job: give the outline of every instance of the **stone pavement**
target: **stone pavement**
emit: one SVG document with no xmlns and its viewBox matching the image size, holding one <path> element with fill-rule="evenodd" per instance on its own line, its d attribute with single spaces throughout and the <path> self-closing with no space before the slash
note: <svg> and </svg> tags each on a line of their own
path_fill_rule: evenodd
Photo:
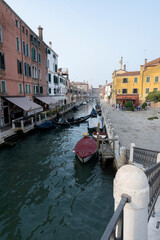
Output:
<svg viewBox="0 0 160 240">
<path fill-rule="evenodd" d="M 160 151 L 160 112 L 160 108 L 148 108 L 147 110 L 135 111 L 134 112 L 118 110 L 117 109 L 113 109 L 111 105 L 103 101 L 102 103 L 102 107 L 106 107 L 108 111 L 108 115 L 113 128 L 115 129 L 115 134 L 119 136 L 120 145 L 125 146 L 128 150 L 130 147 L 130 143 L 135 143 L 135 146 L 138 147 L 151 150 Z M 149 117 L 153 117 L 158 115 L 159 119 L 149 120 L 148 119 Z"/>
</svg>

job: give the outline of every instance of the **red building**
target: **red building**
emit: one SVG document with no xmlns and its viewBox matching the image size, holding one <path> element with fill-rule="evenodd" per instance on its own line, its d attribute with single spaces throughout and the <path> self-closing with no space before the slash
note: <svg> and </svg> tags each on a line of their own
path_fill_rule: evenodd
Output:
<svg viewBox="0 0 160 240">
<path fill-rule="evenodd" d="M 48 71 L 46 62 L 47 56 L 47 47 L 43 40 L 43 29 L 39 26 L 39 36 L 34 33 L 30 28 L 4 1 L 0 0 L 0 126 L 10 123 L 10 112 L 13 110 L 16 118 L 20 117 L 24 114 L 24 110 L 26 111 L 30 110 L 30 103 L 35 95 L 47 95 L 47 87 L 46 76 Z M 36 112 L 40 111 L 41 106 L 33 104 L 32 111 Z M 29 108 L 23 106 L 27 104 Z M 20 99 L 17 102 L 17 96 Z"/>
</svg>

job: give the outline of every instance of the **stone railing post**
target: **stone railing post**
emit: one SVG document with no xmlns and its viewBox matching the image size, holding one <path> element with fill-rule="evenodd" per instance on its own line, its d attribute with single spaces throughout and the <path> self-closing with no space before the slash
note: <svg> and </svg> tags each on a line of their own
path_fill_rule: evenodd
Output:
<svg viewBox="0 0 160 240">
<path fill-rule="evenodd" d="M 31 125 L 34 125 L 34 120 L 32 116 L 31 119 Z"/>
<path fill-rule="evenodd" d="M 21 129 L 24 130 L 24 122 L 25 121 L 21 120 Z"/>
<path fill-rule="evenodd" d="M 126 204 L 124 208 L 123 221 L 123 240 L 136 240 L 140 239 L 147 240 L 148 238 L 148 214 L 149 192 L 149 187 L 148 180 L 145 173 L 139 168 L 135 166 L 131 165 L 125 165 L 119 169 L 114 180 L 114 189 L 115 209 L 116 209 L 120 201 L 123 194 L 130 196 L 131 200 L 131 202 Z"/>
<path fill-rule="evenodd" d="M 134 151 L 135 144 L 133 143 L 131 143 L 130 148 L 130 155 L 129 162 L 132 163 L 133 163 L 133 159 Z"/>
<path fill-rule="evenodd" d="M 41 120 L 41 115 L 39 113 L 38 117 L 40 123 Z"/>
<path fill-rule="evenodd" d="M 45 111 L 45 120 L 47 117 L 47 115 Z"/>
<path fill-rule="evenodd" d="M 114 144 L 115 148 L 114 151 L 116 156 L 119 156 L 119 148 L 120 150 L 119 142 L 119 138 L 117 134 L 114 138 L 115 142 Z"/>
<path fill-rule="evenodd" d="M 126 150 L 124 146 L 123 146 L 121 147 L 120 148 L 120 163 L 122 166 L 126 164 Z"/>
<path fill-rule="evenodd" d="M 160 153 L 158 153 L 157 158 L 157 163 L 159 163 L 160 161 Z"/>
<path fill-rule="evenodd" d="M 12 120 L 12 129 L 15 129 L 15 120 Z"/>
</svg>

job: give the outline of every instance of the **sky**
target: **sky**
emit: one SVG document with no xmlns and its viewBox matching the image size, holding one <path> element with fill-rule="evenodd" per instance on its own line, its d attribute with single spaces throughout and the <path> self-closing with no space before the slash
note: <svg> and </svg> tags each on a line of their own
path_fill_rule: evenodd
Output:
<svg viewBox="0 0 160 240">
<path fill-rule="evenodd" d="M 51 40 L 53 49 L 58 55 L 58 67 L 68 68 L 70 81 L 81 82 L 87 82 L 94 87 L 98 87 L 98 85 L 105 85 L 106 81 L 112 82 L 112 74 L 115 69 L 119 70 L 121 55 L 123 58 L 123 62 L 126 66 L 127 71 L 136 71 L 140 69 L 140 65 L 144 64 L 145 57 L 150 61 L 160 57 L 160 30 L 159 26 L 160 20 L 160 0 L 155 0 L 151 1 L 147 0 L 136 0 L 132 1 L 128 0 L 51 0 L 6 0 L 7 4 L 15 11 L 34 32 L 38 34 L 38 27 L 40 24 L 43 28 L 43 39 L 48 45 Z"/>
</svg>

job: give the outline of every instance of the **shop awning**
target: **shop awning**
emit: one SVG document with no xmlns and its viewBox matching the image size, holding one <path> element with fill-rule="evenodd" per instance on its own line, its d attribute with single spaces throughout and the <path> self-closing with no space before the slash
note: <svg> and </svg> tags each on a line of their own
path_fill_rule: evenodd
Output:
<svg viewBox="0 0 160 240">
<path fill-rule="evenodd" d="M 65 96 L 53 96 L 54 99 L 58 101 L 62 100 L 66 100 L 69 99 Z"/>
<path fill-rule="evenodd" d="M 39 112 L 42 112 L 43 110 L 42 106 L 39 105 L 35 103 L 31 100 L 29 98 L 23 97 L 7 97 L 6 99 L 14 104 L 25 111 L 27 114 L 27 116 L 29 116 Z"/>
<path fill-rule="evenodd" d="M 55 105 L 56 103 L 57 101 L 58 103 L 58 99 L 53 99 L 55 98 L 48 96 L 44 96 L 46 97 L 35 97 L 35 98 L 48 105 Z"/>
</svg>

